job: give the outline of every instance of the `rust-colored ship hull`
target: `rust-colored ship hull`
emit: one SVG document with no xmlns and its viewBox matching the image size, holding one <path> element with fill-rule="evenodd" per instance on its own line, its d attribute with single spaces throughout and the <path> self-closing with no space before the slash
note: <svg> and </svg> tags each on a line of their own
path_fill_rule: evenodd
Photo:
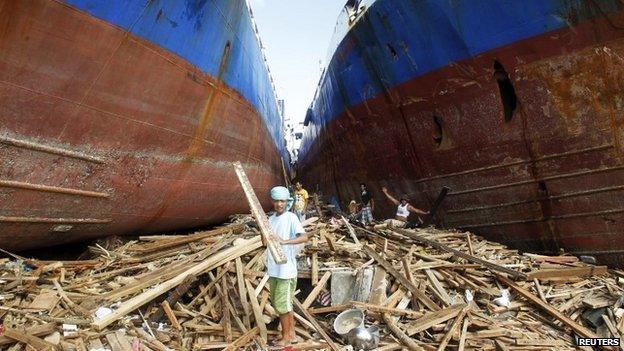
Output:
<svg viewBox="0 0 624 351">
<path fill-rule="evenodd" d="M 374 193 L 377 206 L 375 218 L 391 217 L 396 209 L 382 196 L 381 187 L 385 186 L 396 194 L 406 194 L 415 206 L 428 209 L 443 185 L 451 188 L 439 217 L 441 225 L 466 229 L 525 250 L 558 253 L 562 250 L 579 255 L 593 255 L 601 262 L 620 267 L 624 262 L 624 15 L 621 4 L 611 1 L 482 2 L 493 6 L 474 22 L 433 12 L 441 2 L 377 0 L 348 32 L 336 51 L 321 83 L 308 117 L 300 159 L 299 175 L 312 187 L 317 183 L 327 195 L 336 195 L 344 205 L 351 199 L 359 200 L 359 182 L 366 182 Z M 475 29 L 483 40 L 496 40 L 542 24 L 541 15 L 545 24 L 557 15 L 563 18 L 558 28 L 522 38 L 453 60 L 444 66 L 419 74 L 424 63 L 449 53 L 435 48 L 439 45 L 456 45 L 443 41 L 462 34 L 459 50 L 472 51 L 468 26 L 484 25 Z M 441 32 L 434 30 L 397 30 L 401 26 L 420 26 L 431 18 L 432 26 L 452 24 L 454 32 L 441 39 L 433 37 Z M 528 11 L 534 7 L 551 6 L 562 10 L 556 13 Z M 518 11 L 496 12 L 496 6 L 522 6 Z M 497 20 L 490 17 L 504 17 L 498 29 L 486 27 Z M 392 72 L 406 72 L 414 76 L 406 80 Z M 417 50 L 423 41 L 427 49 Z M 334 108 L 341 101 L 345 108 Z M 422 6 L 412 13 L 410 7 Z M 447 6 L 462 6 L 453 2 Z"/>
<path fill-rule="evenodd" d="M 249 209 L 230 162 L 238 160 L 242 162 L 260 198 L 266 203 L 269 188 L 284 179 L 279 145 L 281 122 L 268 75 L 245 1 L 173 2 L 156 9 L 153 2 L 129 1 L 115 10 L 113 2 L 73 1 L 69 4 L 48 0 L 0 1 L 0 248 L 15 250 L 60 244 L 108 235 L 164 231 L 201 226 L 219 221 L 234 213 L 247 212 Z M 244 77 L 238 70 L 256 70 L 257 81 L 239 83 Z M 113 9 L 121 20 L 107 18 Z M 180 45 L 175 36 L 188 41 Z M 211 23 L 213 16 L 224 23 Z M 220 6 L 229 8 L 224 15 Z"/>
</svg>

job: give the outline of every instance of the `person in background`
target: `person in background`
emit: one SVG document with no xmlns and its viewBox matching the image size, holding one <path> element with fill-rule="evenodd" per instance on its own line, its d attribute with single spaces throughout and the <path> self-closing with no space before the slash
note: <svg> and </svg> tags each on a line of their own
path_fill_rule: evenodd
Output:
<svg viewBox="0 0 624 351">
<path fill-rule="evenodd" d="M 296 246 L 308 241 L 308 237 L 301 223 L 295 214 L 287 210 L 288 203 L 291 199 L 289 190 L 281 185 L 272 189 L 270 193 L 275 213 L 269 217 L 268 221 L 271 228 L 282 248 L 287 260 L 285 264 L 277 264 L 271 254 L 267 253 L 267 269 L 271 303 L 279 317 L 282 333 L 282 339 L 276 342 L 276 346 L 285 346 L 296 342 L 295 327 L 293 309 L 293 301 L 297 283 L 297 273 Z"/>
<path fill-rule="evenodd" d="M 359 221 L 361 213 L 358 209 L 358 205 L 355 200 L 351 200 L 348 206 L 349 212 L 347 219 L 351 221 Z"/>
<path fill-rule="evenodd" d="M 361 221 L 363 225 L 372 224 L 374 221 L 372 212 L 374 211 L 374 200 L 372 195 L 365 184 L 361 182 L 360 186 L 361 194 L 361 203 L 362 207 L 361 212 Z"/>
<path fill-rule="evenodd" d="M 382 224 L 375 226 L 376 229 L 381 229 L 389 227 L 404 228 L 407 224 L 410 213 L 414 213 L 424 215 L 428 214 L 428 212 L 422 210 L 414 207 L 409 204 L 407 198 L 403 197 L 398 200 L 394 197 L 388 192 L 387 188 L 383 187 L 382 190 L 385 195 L 391 202 L 397 206 L 396 214 L 394 219 L 388 219 Z"/>
<path fill-rule="evenodd" d="M 295 190 L 294 195 L 295 199 L 295 203 L 294 207 L 295 213 L 302 223 L 306 218 L 306 212 L 308 205 L 309 196 L 307 190 L 305 190 L 300 182 L 295 183 Z"/>
</svg>

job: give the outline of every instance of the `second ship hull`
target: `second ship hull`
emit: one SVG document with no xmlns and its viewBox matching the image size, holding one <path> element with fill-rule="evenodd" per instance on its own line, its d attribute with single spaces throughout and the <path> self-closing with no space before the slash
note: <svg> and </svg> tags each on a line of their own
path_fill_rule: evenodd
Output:
<svg viewBox="0 0 624 351">
<path fill-rule="evenodd" d="M 269 187 L 283 181 L 281 123 L 273 90 L 245 1 L 174 2 L 140 1 L 115 2 L 30 0 L 18 1 L 0 0 L 0 248 L 15 250 L 60 244 L 108 235 L 164 231 L 195 227 L 223 220 L 233 213 L 247 212 L 249 208 L 231 165 L 232 161 L 242 161 L 256 191 L 266 205 Z"/>
<path fill-rule="evenodd" d="M 624 122 L 622 115 L 624 108 L 624 15 L 620 3 L 611 1 L 506 1 L 454 2 L 377 0 L 367 10 L 342 39 L 323 78 L 308 116 L 298 174 L 312 187 L 317 183 L 327 195 L 337 195 L 343 203 L 359 198 L 359 182 L 366 182 L 375 194 L 377 218 L 392 216 L 394 209 L 379 190 L 384 185 L 397 195 L 406 194 L 417 207 L 428 209 L 443 185 L 451 188 L 439 217 L 442 225 L 467 229 L 521 249 L 551 253 L 568 252 L 595 256 L 600 262 L 621 266 L 624 258 Z M 476 19 L 468 16 L 470 11 L 481 13 Z"/>
</svg>

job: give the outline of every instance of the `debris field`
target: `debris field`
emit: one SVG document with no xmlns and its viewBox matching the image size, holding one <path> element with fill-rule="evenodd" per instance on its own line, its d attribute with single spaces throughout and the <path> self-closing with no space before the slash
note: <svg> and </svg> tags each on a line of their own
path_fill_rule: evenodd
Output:
<svg viewBox="0 0 624 351">
<path fill-rule="evenodd" d="M 338 313 L 355 308 L 365 312 L 365 326 L 379 326 L 379 350 L 577 350 L 575 337 L 621 337 L 624 330 L 624 272 L 583 263 L 573 256 L 546 256 L 520 253 L 467 232 L 429 228 L 406 230 L 393 228 L 378 230 L 366 229 L 329 215 L 316 204 L 317 216 L 304 221 L 304 225 L 311 238 L 300 253 L 299 286 L 294 308 L 299 341 L 291 347 L 296 350 L 348 350 L 347 339 L 335 332 L 333 323 Z M 266 345 L 278 336 L 275 312 L 270 303 L 265 265 L 267 252 L 257 221 L 250 215 L 235 215 L 230 222 L 218 228 L 187 235 L 152 235 L 129 239 L 114 238 L 90 247 L 88 259 L 69 261 L 43 261 L 14 255 L 0 260 L 0 317 L 2 321 L 0 350 L 106 350 L 119 351 L 142 350 L 247 350 L 276 349 Z"/>
</svg>

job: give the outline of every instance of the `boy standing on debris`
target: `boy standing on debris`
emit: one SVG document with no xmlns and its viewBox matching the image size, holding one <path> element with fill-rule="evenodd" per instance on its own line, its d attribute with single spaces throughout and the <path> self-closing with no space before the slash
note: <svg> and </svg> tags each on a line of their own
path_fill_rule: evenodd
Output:
<svg viewBox="0 0 624 351">
<path fill-rule="evenodd" d="M 272 189 L 270 194 L 273 201 L 275 213 L 269 217 L 269 224 L 281 245 L 287 260 L 285 264 L 277 264 L 271 255 L 267 253 L 267 266 L 269 278 L 270 297 L 272 305 L 279 316 L 280 323 L 282 330 L 282 339 L 275 345 L 284 346 L 296 341 L 293 310 L 293 302 L 297 281 L 297 265 L 296 256 L 297 250 L 296 245 L 308 242 L 308 237 L 301 223 L 295 214 L 288 211 L 288 202 L 292 201 L 288 189 L 278 185 Z"/>
<path fill-rule="evenodd" d="M 295 199 L 295 206 L 294 204 L 295 213 L 301 222 L 306 219 L 306 211 L 308 206 L 308 202 L 309 196 L 307 190 L 305 190 L 300 182 L 295 183 L 295 193 L 294 191 Z"/>
<path fill-rule="evenodd" d="M 374 220 L 372 213 L 374 210 L 374 200 L 371 193 L 367 188 L 367 186 L 363 183 L 360 184 L 361 194 L 362 207 L 361 214 L 361 221 L 363 225 L 371 224 Z"/>
</svg>

